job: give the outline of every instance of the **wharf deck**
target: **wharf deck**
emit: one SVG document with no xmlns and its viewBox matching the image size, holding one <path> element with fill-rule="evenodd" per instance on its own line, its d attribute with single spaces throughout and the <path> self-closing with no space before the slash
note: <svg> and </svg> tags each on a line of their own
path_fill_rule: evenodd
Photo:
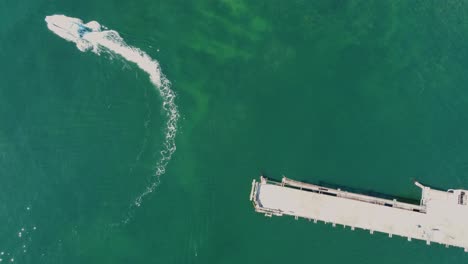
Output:
<svg viewBox="0 0 468 264">
<path fill-rule="evenodd" d="M 373 231 L 387 233 L 390 237 L 394 235 L 405 237 L 409 240 L 414 239 L 422 240 L 429 244 L 433 242 L 449 246 L 461 247 L 468 251 L 468 207 L 467 202 L 468 190 L 455 190 L 441 191 L 432 189 L 417 182 L 415 184 L 422 189 L 422 197 L 420 205 L 412 204 L 360 194 L 330 188 L 296 181 L 283 177 L 282 182 L 275 182 L 260 176 L 260 181 L 253 180 L 250 198 L 257 212 L 270 216 L 292 215 L 298 220 L 299 217 L 317 221 L 348 226 L 353 230 L 357 228 L 369 230 L 372 235 Z"/>
</svg>

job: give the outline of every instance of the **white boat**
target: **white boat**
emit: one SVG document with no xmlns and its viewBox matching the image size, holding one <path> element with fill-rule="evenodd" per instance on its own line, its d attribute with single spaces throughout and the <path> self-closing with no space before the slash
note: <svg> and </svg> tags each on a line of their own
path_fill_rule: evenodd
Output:
<svg viewBox="0 0 468 264">
<path fill-rule="evenodd" d="M 45 20 L 49 29 L 59 36 L 68 41 L 76 43 L 77 47 L 82 51 L 88 50 L 94 46 L 91 42 L 86 39 L 86 35 L 95 32 L 100 32 L 101 28 L 100 24 L 94 21 L 85 24 L 83 21 L 77 18 L 68 17 L 63 15 L 54 15 L 50 16 L 46 16 Z"/>
</svg>

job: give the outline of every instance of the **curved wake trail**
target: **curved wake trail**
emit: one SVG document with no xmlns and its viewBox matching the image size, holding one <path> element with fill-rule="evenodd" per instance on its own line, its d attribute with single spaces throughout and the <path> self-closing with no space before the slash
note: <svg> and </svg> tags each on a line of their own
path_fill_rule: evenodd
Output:
<svg viewBox="0 0 468 264">
<path fill-rule="evenodd" d="M 177 131 L 177 123 L 179 116 L 177 105 L 175 103 L 175 94 L 171 88 L 170 83 L 162 73 L 158 62 L 141 50 L 126 44 L 117 32 L 113 30 L 101 30 L 106 28 L 102 27 L 98 22 L 94 21 L 84 24 L 80 19 L 68 17 L 63 15 L 54 15 L 45 17 L 48 28 L 54 33 L 68 41 L 76 43 L 77 47 L 81 51 L 89 50 L 99 55 L 103 52 L 119 55 L 129 62 L 135 63 L 138 67 L 149 75 L 150 80 L 159 92 L 163 101 L 163 108 L 167 118 L 163 148 L 160 153 L 161 155 L 155 166 L 154 178 L 142 193 L 133 201 L 133 206 L 140 206 L 144 197 L 153 192 L 160 182 L 160 176 L 164 174 L 168 163 L 176 149 L 175 139 Z"/>
</svg>

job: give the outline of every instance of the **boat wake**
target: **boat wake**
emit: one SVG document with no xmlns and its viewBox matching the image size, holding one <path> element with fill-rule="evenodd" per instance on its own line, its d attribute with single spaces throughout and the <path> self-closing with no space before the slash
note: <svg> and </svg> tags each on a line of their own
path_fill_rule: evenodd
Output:
<svg viewBox="0 0 468 264">
<path fill-rule="evenodd" d="M 175 139 L 177 131 L 177 123 L 179 116 L 177 105 L 175 103 L 175 94 L 171 88 L 170 83 L 162 73 L 158 62 L 141 50 L 126 44 L 117 32 L 113 30 L 108 30 L 95 21 L 84 24 L 80 19 L 64 16 L 66 15 L 52 15 L 45 18 L 48 28 L 57 35 L 70 42 L 74 42 L 80 51 L 91 51 L 98 55 L 104 52 L 106 53 L 119 55 L 129 62 L 133 62 L 142 70 L 148 74 L 151 81 L 161 95 L 163 102 L 162 106 L 165 112 L 167 119 L 165 131 L 165 140 L 163 144 L 163 148 L 160 153 L 160 157 L 155 166 L 154 177 L 145 190 L 136 197 L 132 206 L 140 206 L 144 197 L 153 192 L 160 182 L 160 176 L 164 174 L 168 163 L 176 149 Z"/>
</svg>

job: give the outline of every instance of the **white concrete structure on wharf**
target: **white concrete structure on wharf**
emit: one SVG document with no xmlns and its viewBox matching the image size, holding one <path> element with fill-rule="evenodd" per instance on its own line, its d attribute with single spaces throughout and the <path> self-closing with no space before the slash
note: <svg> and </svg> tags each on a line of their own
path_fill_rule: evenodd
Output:
<svg viewBox="0 0 468 264">
<path fill-rule="evenodd" d="M 293 216 L 297 219 L 301 217 L 315 222 L 322 221 L 334 225 L 339 224 L 352 229 L 358 228 L 369 230 L 372 235 L 373 231 L 387 233 L 390 237 L 396 235 L 411 239 L 424 240 L 429 245 L 432 241 L 447 246 L 463 247 L 466 253 L 468 249 L 468 207 L 467 202 L 468 190 L 451 190 L 445 191 L 435 190 L 416 182 L 414 183 L 422 189 L 422 197 L 419 205 L 412 204 L 360 194 L 325 187 L 296 181 L 283 177 L 281 182 L 271 181 L 261 176 L 259 182 L 253 179 L 250 197 L 256 211 L 270 217 L 274 215 L 278 216 L 287 215 Z"/>
</svg>

